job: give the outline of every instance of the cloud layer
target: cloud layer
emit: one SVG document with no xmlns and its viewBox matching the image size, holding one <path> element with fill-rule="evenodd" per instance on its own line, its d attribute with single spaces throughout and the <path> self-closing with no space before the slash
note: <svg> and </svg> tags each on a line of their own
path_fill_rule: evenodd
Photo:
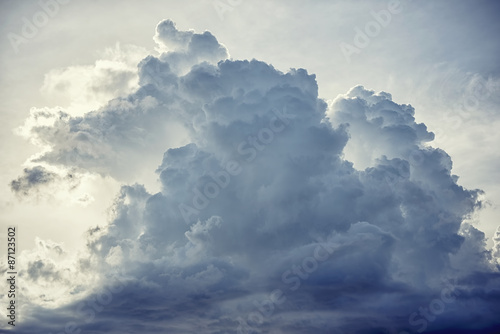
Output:
<svg viewBox="0 0 500 334">
<path fill-rule="evenodd" d="M 316 78 L 303 69 L 292 69 L 284 74 L 265 62 L 228 59 L 227 49 L 209 32 L 180 31 L 168 20 L 158 23 L 155 38 L 161 55 L 145 57 L 138 65 L 139 88 L 130 95 L 113 99 L 101 108 L 77 117 L 62 111 L 33 112 L 24 132 L 46 148 L 34 161 L 84 173 L 100 173 L 130 184 L 122 187 L 111 210 L 109 225 L 96 227 L 88 232 L 88 252 L 58 266 L 54 258 L 60 257 L 57 246 L 44 244 L 56 252 L 25 254 L 23 280 L 40 287 L 40 280 L 52 279 L 69 288 L 64 302 L 49 310 L 43 297 L 25 289 L 24 294 L 32 300 L 26 308 L 27 319 L 20 327 L 20 333 L 71 332 L 67 327 L 93 333 L 386 333 L 465 330 L 470 333 L 487 332 L 499 325 L 500 293 L 498 246 L 492 251 L 485 249 L 484 234 L 469 223 L 470 217 L 481 205 L 481 191 L 464 189 L 452 173 L 452 160 L 446 152 L 428 145 L 434 137 L 424 124 L 416 123 L 412 106 L 394 102 L 387 92 L 376 93 L 358 85 L 329 105 L 318 97 Z M 41 183 L 65 181 L 37 166 L 12 183 L 13 190 L 26 193 Z M 161 190 L 153 195 L 146 187 L 133 181 L 138 169 L 150 167 L 154 160 Z M 76 267 L 91 283 L 76 286 L 63 278 Z M 346 145 L 357 162 L 355 167 L 344 155 Z"/>
</svg>

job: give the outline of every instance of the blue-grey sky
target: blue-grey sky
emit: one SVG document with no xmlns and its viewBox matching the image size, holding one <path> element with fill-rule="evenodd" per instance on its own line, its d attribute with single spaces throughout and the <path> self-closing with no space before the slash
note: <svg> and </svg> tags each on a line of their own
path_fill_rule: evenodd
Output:
<svg viewBox="0 0 500 334">
<path fill-rule="evenodd" d="M 499 62 L 500 5 L 495 1 L 273 1 L 222 0 L 206 1 L 94 1 L 64 0 L 18 1 L 0 1 L 0 105 L 2 154 L 0 236 L 4 240 L 7 225 L 18 226 L 19 315 L 14 332 L 25 333 L 321 333 L 498 333 L 500 281 L 499 172 L 500 80 Z M 5 279 L 0 294 L 3 306 L 8 300 Z M 0 331 L 12 329 L 5 319 L 0 324 Z M 4 257 L 0 269 L 6 275 Z"/>
</svg>

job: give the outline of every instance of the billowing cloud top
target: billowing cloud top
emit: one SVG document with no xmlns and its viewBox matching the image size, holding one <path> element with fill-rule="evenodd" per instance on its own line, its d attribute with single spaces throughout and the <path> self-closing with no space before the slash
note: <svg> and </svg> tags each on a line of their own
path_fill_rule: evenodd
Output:
<svg viewBox="0 0 500 334">
<path fill-rule="evenodd" d="M 129 96 L 113 99 L 96 111 L 75 117 L 63 111 L 34 110 L 23 131 L 46 149 L 33 162 L 37 165 L 11 184 L 15 191 L 28 194 L 30 187 L 66 180 L 40 166 L 47 165 L 85 173 L 100 173 L 128 183 L 145 162 L 155 160 L 161 191 L 153 195 L 141 184 L 123 185 L 112 208 L 113 216 L 108 225 L 88 231 L 88 252 L 70 261 L 64 250 L 40 240 L 40 248 L 56 250 L 27 253 L 23 275 L 24 285 L 49 287 L 57 283 L 62 304 L 27 289 L 23 292 L 30 301 L 19 333 L 62 332 L 77 328 L 89 333 L 351 333 L 449 332 L 460 329 L 475 333 L 491 331 L 498 325 L 500 283 L 498 246 L 492 251 L 486 250 L 484 234 L 468 223 L 468 219 L 481 205 L 480 190 L 465 190 L 451 173 L 452 160 L 443 150 L 426 145 L 433 137 L 424 124 L 416 123 L 412 106 L 395 103 L 389 93 L 376 93 L 358 85 L 329 104 L 319 98 L 315 76 L 300 68 L 284 74 L 265 62 L 229 60 L 226 48 L 209 32 L 179 31 L 171 20 L 159 22 L 154 38 L 162 54 L 145 58 L 138 64 L 139 88 Z M 346 144 L 363 169 L 345 159 Z M 74 271 L 76 281 L 66 279 Z"/>
</svg>

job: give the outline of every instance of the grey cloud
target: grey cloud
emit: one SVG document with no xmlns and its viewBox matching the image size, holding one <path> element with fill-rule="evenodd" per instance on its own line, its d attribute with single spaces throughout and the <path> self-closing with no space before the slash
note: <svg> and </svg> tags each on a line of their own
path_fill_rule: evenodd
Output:
<svg viewBox="0 0 500 334">
<path fill-rule="evenodd" d="M 160 51 L 164 51 L 161 56 L 162 60 L 170 64 L 170 66 L 177 74 L 184 73 L 189 70 L 191 66 L 198 64 L 204 61 L 216 63 L 220 60 L 228 58 L 228 53 L 226 48 L 218 42 L 216 38 L 211 33 L 207 31 L 201 34 L 195 33 L 192 31 L 179 31 L 171 20 L 164 20 L 157 25 L 154 39 L 160 47 Z"/>
<path fill-rule="evenodd" d="M 10 186 L 12 191 L 19 195 L 27 196 L 34 192 L 36 192 L 41 189 L 46 188 L 51 185 L 61 182 L 68 184 L 70 187 L 74 187 L 79 182 L 76 174 L 68 173 L 63 176 L 57 173 L 48 170 L 44 167 L 39 165 L 34 167 L 24 169 L 23 174 L 16 179 L 10 182 Z"/>
<path fill-rule="evenodd" d="M 33 168 L 28 168 L 24 169 L 24 175 L 19 177 L 18 179 L 12 181 L 10 185 L 12 190 L 19 193 L 19 192 L 23 193 L 27 195 L 30 188 L 35 187 L 46 184 L 52 182 L 56 178 L 56 174 L 48 171 L 41 166 L 37 166 Z"/>
<path fill-rule="evenodd" d="M 29 279 L 35 282 L 37 281 L 39 277 L 48 278 L 55 281 L 59 280 L 59 276 L 55 269 L 55 266 L 51 263 L 44 263 L 41 259 L 36 261 L 28 264 L 28 270 L 27 274 Z"/>
<path fill-rule="evenodd" d="M 445 151 L 424 145 L 434 138 L 424 124 L 416 123 L 413 106 L 395 103 L 389 93 L 376 93 L 358 86 L 336 99 L 331 109 L 319 98 L 315 76 L 300 68 L 284 73 L 261 61 L 220 60 L 226 51 L 210 33 L 179 32 L 171 21 L 161 21 L 155 38 L 170 50 L 158 58 L 149 56 L 139 64 L 140 88 L 128 97 L 114 100 L 100 110 L 80 117 L 66 117 L 44 130 L 45 138 L 55 148 L 40 159 L 50 163 L 64 162 L 91 171 L 104 171 L 117 179 L 145 162 L 139 158 L 163 149 L 156 161 L 161 191 L 151 195 L 142 184 L 123 185 L 112 208 L 113 215 L 109 224 L 89 231 L 88 250 L 92 268 L 106 276 L 114 273 L 127 283 L 91 324 L 81 324 L 81 328 L 98 333 L 117 331 L 233 333 L 253 331 L 299 333 L 376 333 L 420 328 L 409 321 L 410 315 L 439 297 L 446 283 L 459 293 L 433 321 L 425 320 L 430 332 L 458 328 L 477 331 L 498 326 L 494 311 L 499 309 L 498 269 L 491 265 L 491 255 L 485 247 L 484 234 L 463 221 L 481 207 L 480 190 L 464 189 L 452 173 L 452 160 Z M 343 156 L 347 144 L 357 146 L 365 156 L 366 168 L 357 168 Z M 187 140 L 177 146 L 165 139 L 165 125 L 176 123 Z M 269 311 L 258 311 L 277 289 L 284 298 Z M 73 163 L 63 158 L 71 151 L 79 158 Z M 476 318 L 481 323 L 475 328 L 469 324 Z"/>
<path fill-rule="evenodd" d="M 157 25 L 156 29 L 156 33 L 153 39 L 158 43 L 170 48 L 172 50 L 185 49 L 193 36 L 195 34 L 194 31 L 180 31 L 176 29 L 174 21 L 168 20 L 163 20 Z"/>
</svg>

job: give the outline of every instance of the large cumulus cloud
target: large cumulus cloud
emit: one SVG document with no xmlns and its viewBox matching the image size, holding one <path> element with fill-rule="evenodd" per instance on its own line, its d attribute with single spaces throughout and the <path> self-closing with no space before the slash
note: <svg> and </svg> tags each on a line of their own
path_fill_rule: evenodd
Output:
<svg viewBox="0 0 500 334">
<path fill-rule="evenodd" d="M 136 332 L 151 333 L 382 333 L 456 330 L 488 331 L 498 325 L 500 281 L 497 245 L 493 252 L 485 248 L 484 235 L 471 224 L 470 217 L 481 205 L 481 191 L 464 189 L 452 173 L 452 160 L 446 152 L 428 145 L 434 137 L 424 124 L 416 123 L 412 106 L 394 102 L 389 93 L 376 93 L 359 86 L 336 98 L 330 106 L 319 98 L 315 76 L 302 69 L 292 69 L 284 74 L 265 62 L 229 60 L 227 50 L 208 32 L 179 31 L 169 20 L 159 23 L 155 37 L 161 55 L 145 57 L 138 65 L 139 89 L 126 97 L 116 98 L 98 110 L 75 117 L 61 111 L 39 116 L 54 119 L 47 126 L 33 126 L 26 131 L 50 148 L 37 157 L 37 162 L 130 180 L 139 166 L 154 156 L 161 190 L 154 194 L 141 184 L 124 184 L 113 205 L 110 223 L 88 231 L 88 251 L 78 261 L 95 284 L 72 291 L 73 300 L 50 312 L 34 299 L 29 309 L 31 319 L 20 327 L 26 334 L 40 331 L 32 326 L 62 332 L 67 323 L 92 333 Z M 38 258 L 24 271 L 25 280 L 34 282 L 48 276 L 61 277 L 55 266 Z M 112 277 L 120 282 L 120 288 L 101 288 Z M 346 144 L 359 164 L 353 165 L 345 156 Z M 96 306 L 91 317 L 91 299 Z M 56 318 L 62 327 L 53 326 Z"/>
</svg>

